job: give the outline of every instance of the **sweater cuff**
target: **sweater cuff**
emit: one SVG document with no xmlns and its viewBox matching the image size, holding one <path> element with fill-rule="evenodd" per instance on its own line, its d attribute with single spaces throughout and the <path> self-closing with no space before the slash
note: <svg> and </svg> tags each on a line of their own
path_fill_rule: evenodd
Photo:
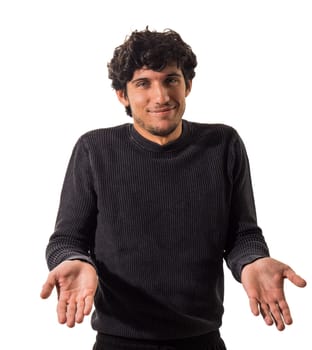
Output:
<svg viewBox="0 0 312 350">
<path fill-rule="evenodd" d="M 73 261 L 71 260 L 78 260 L 89 263 L 95 268 L 96 268 L 96 267 L 93 261 L 90 257 L 83 255 L 74 255 L 69 257 L 65 260 Z"/>
</svg>

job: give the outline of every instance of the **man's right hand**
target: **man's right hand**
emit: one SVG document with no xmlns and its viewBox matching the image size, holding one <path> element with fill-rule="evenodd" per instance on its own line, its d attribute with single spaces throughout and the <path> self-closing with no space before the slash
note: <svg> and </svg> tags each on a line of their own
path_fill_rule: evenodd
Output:
<svg viewBox="0 0 312 350">
<path fill-rule="evenodd" d="M 98 280 L 95 268 L 89 263 L 78 260 L 68 260 L 59 265 L 50 272 L 47 279 L 42 288 L 40 296 L 44 299 L 48 298 L 51 294 L 55 286 L 56 287 L 58 296 L 57 312 L 58 320 L 62 325 L 66 323 L 68 327 L 74 327 L 76 323 L 81 323 L 86 315 L 89 315 L 92 309 L 94 297 L 98 284 Z"/>
</svg>

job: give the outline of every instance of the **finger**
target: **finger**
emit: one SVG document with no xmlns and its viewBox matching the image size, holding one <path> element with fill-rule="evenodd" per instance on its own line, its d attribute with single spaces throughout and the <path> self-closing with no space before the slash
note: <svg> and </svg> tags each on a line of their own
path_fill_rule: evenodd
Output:
<svg viewBox="0 0 312 350">
<path fill-rule="evenodd" d="M 68 305 L 67 303 L 66 321 L 67 326 L 71 328 L 75 326 L 76 315 L 77 311 L 77 303 L 73 300 L 74 301 L 70 301 Z"/>
<path fill-rule="evenodd" d="M 93 300 L 94 300 L 93 296 L 88 296 L 85 298 L 84 315 L 89 315 L 92 309 L 93 305 Z"/>
<path fill-rule="evenodd" d="M 282 317 L 280 308 L 278 304 L 279 303 L 273 303 L 269 305 L 271 316 L 275 324 L 277 329 L 281 331 L 285 329 L 285 326 L 284 321 Z"/>
<path fill-rule="evenodd" d="M 250 308 L 252 313 L 256 316 L 260 315 L 259 314 L 259 305 L 257 300 L 253 298 L 250 298 L 249 301 Z"/>
<path fill-rule="evenodd" d="M 81 323 L 86 315 L 89 315 L 92 309 L 93 303 L 93 296 L 88 296 L 83 299 L 79 300 L 77 304 L 76 318 L 76 322 L 79 323 Z"/>
<path fill-rule="evenodd" d="M 279 302 L 278 304 L 280 312 L 284 320 L 285 324 L 289 325 L 293 322 L 291 314 L 290 309 L 285 299 L 280 301 Z"/>
<path fill-rule="evenodd" d="M 81 323 L 83 321 L 84 317 L 85 302 L 84 299 L 82 299 L 77 302 L 77 308 L 76 313 L 75 320 L 77 323 Z"/>
<path fill-rule="evenodd" d="M 265 303 L 261 303 L 260 306 L 260 312 L 266 324 L 270 326 L 274 324 L 274 319 L 273 321 L 272 316 L 270 310 L 269 305 Z"/>
<path fill-rule="evenodd" d="M 57 304 L 57 314 L 59 323 L 63 324 L 66 323 L 67 319 L 66 312 L 67 314 L 67 301 L 60 298 Z"/>
</svg>

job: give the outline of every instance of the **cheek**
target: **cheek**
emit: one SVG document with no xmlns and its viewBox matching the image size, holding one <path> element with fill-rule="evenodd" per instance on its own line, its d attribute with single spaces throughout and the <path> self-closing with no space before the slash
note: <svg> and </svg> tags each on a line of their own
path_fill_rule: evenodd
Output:
<svg viewBox="0 0 312 350">
<path fill-rule="evenodd" d="M 141 109 L 145 106 L 147 102 L 146 103 L 146 99 L 143 95 L 137 94 L 132 96 L 127 100 L 129 100 L 129 104 L 132 110 L 135 109 Z"/>
<path fill-rule="evenodd" d="M 182 95 L 179 95 L 178 100 L 180 104 L 182 107 L 185 106 L 186 102 L 186 96 L 184 94 L 180 94 Z"/>
</svg>

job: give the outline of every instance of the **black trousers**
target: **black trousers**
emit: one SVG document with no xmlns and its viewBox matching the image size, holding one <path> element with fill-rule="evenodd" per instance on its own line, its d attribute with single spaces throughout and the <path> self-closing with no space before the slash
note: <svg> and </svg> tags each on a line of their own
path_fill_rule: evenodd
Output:
<svg viewBox="0 0 312 350">
<path fill-rule="evenodd" d="M 92 350 L 226 350 L 225 344 L 221 338 L 218 330 L 210 333 L 195 337 L 175 340 L 146 340 L 134 339 L 112 336 L 100 333 L 97 333 L 96 342 Z"/>
</svg>

